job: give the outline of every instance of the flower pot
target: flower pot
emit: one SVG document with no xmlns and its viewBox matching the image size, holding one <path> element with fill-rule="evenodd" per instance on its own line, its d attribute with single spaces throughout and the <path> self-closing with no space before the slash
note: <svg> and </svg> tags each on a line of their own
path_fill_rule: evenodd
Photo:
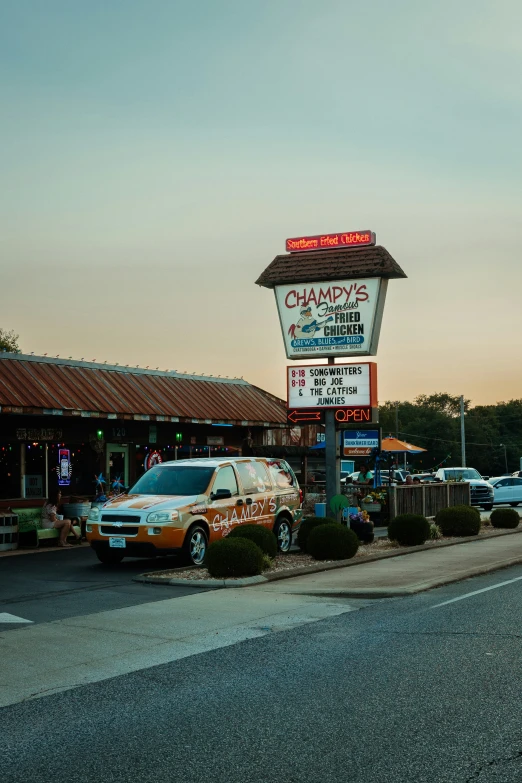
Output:
<svg viewBox="0 0 522 783">
<path fill-rule="evenodd" d="M 350 521 L 350 527 L 357 536 L 361 542 L 366 543 L 372 543 L 374 539 L 374 527 L 372 522 Z"/>
</svg>

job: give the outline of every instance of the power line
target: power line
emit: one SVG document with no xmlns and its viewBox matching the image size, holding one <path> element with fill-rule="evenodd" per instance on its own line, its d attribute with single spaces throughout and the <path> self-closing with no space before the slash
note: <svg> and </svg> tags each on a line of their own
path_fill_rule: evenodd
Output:
<svg viewBox="0 0 522 783">
<path fill-rule="evenodd" d="M 403 435 L 420 440 L 432 440 L 447 443 L 455 444 L 460 445 L 460 440 L 445 439 L 424 435 L 419 435 L 410 433 L 402 432 L 401 430 L 400 434 Z M 503 448 L 503 445 L 499 444 L 491 443 L 480 443 L 467 441 L 468 445 L 482 446 L 492 448 Z M 520 443 L 513 443 L 504 445 L 509 446 L 517 447 Z"/>
</svg>

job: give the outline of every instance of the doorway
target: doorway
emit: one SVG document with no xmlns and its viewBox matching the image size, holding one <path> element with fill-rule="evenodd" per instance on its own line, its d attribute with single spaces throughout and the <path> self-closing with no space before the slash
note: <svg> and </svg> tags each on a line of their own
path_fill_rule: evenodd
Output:
<svg viewBox="0 0 522 783">
<path fill-rule="evenodd" d="M 125 487 L 129 487 L 129 448 L 127 445 L 107 444 L 106 454 L 107 454 L 106 472 L 108 483 L 108 491 L 113 490 L 113 483 L 118 479 L 122 482 Z"/>
</svg>

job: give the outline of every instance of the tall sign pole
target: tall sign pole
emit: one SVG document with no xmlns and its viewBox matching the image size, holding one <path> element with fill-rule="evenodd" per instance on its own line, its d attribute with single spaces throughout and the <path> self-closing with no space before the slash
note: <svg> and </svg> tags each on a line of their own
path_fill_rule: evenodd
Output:
<svg viewBox="0 0 522 783">
<path fill-rule="evenodd" d="M 334 496 L 340 493 L 340 473 L 339 442 L 337 426 L 335 418 L 335 411 L 328 408 L 325 412 L 325 457 L 326 491 L 327 517 L 331 512 L 331 501 Z M 328 365 L 335 365 L 335 357 L 328 357 Z"/>
<path fill-rule="evenodd" d="M 325 438 L 327 514 L 333 514 L 331 499 L 340 492 L 340 453 L 339 432 L 340 426 L 367 425 L 377 420 L 376 365 L 370 361 L 360 364 L 336 364 L 335 359 L 374 356 L 377 352 L 388 281 L 392 278 L 403 278 L 407 276 L 384 247 L 376 245 L 375 234 L 369 230 L 307 236 L 298 236 L 286 241 L 287 254 L 277 256 L 256 281 L 258 285 L 274 289 L 287 358 L 293 361 L 327 359 L 328 365 L 296 365 L 287 369 L 288 389 L 288 425 L 325 422 Z"/>
</svg>

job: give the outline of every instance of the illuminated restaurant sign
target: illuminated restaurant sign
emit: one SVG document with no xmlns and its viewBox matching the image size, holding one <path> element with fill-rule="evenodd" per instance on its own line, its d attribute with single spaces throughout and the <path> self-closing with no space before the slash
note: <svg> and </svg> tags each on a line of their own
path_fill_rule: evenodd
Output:
<svg viewBox="0 0 522 783">
<path fill-rule="evenodd" d="M 359 364 L 310 365 L 291 366 L 287 368 L 287 409 L 349 408 L 368 409 L 377 406 L 377 366 L 373 361 Z M 350 421 L 342 417 L 341 421 Z"/>
<path fill-rule="evenodd" d="M 375 245 L 376 241 L 375 233 L 365 229 L 365 231 L 349 232 L 345 232 L 293 238 L 286 240 L 286 252 L 297 252 L 367 246 Z"/>
<path fill-rule="evenodd" d="M 291 284 L 275 286 L 275 294 L 288 359 L 312 359 L 331 356 L 376 355 L 388 280 L 380 278 L 368 278 Z"/>
</svg>

